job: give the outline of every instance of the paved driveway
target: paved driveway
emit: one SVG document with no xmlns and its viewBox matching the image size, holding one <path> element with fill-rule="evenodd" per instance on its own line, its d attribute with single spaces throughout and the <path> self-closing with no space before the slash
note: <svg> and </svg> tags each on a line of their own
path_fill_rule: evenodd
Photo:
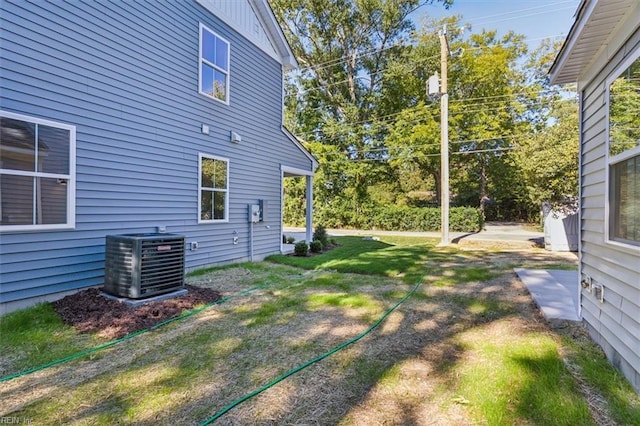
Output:
<svg viewBox="0 0 640 426">
<path fill-rule="evenodd" d="M 518 223 L 504 222 L 487 222 L 483 230 L 476 233 L 450 232 L 450 237 L 453 243 L 459 243 L 465 240 L 472 241 L 487 241 L 520 242 L 525 243 L 530 245 L 536 242 L 541 243 L 544 238 L 544 233 L 531 230 L 529 226 Z M 368 230 L 336 229 L 327 229 L 328 234 L 334 236 L 373 236 L 396 235 L 421 237 L 436 238 L 441 238 L 441 232 L 386 231 Z M 298 241 L 305 239 L 305 228 L 300 228 L 284 227 L 284 234 L 288 236 L 292 236 Z"/>
</svg>

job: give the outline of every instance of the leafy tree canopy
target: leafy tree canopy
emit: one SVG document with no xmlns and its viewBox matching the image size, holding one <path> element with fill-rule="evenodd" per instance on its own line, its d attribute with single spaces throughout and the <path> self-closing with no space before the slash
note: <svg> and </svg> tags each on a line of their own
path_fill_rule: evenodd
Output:
<svg viewBox="0 0 640 426">
<path fill-rule="evenodd" d="M 273 0 L 272 4 L 301 67 L 289 74 L 286 83 L 286 124 L 320 160 L 314 190 L 316 210 L 323 214 L 330 211 L 350 220 L 373 206 L 387 204 L 432 204 L 440 201 L 440 103 L 426 95 L 425 84 L 429 76 L 440 69 L 440 45 L 438 33 L 446 24 L 449 49 L 463 54 L 449 56 L 449 142 L 453 204 L 488 207 L 488 218 L 514 219 L 534 217 L 541 201 L 557 198 L 560 194 L 575 193 L 573 166 L 576 162 L 577 132 L 572 109 L 576 102 L 564 91 L 549 85 L 547 69 L 557 50 L 558 45 L 546 42 L 529 55 L 523 36 L 513 32 L 500 36 L 492 29 L 469 34 L 456 30 L 463 22 L 459 16 L 428 22 L 418 30 L 408 16 L 428 0 Z M 435 2 L 449 8 L 451 1 Z"/>
</svg>

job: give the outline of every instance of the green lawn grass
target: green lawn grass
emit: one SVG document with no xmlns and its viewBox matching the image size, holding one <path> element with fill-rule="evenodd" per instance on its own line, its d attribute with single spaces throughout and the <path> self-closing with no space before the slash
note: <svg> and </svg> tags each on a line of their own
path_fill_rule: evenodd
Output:
<svg viewBox="0 0 640 426">
<path fill-rule="evenodd" d="M 477 421 L 493 425 L 510 425 L 518 423 L 541 425 L 589 425 L 593 423 L 583 397 L 578 391 L 571 375 L 566 369 L 558 352 L 558 344 L 552 337 L 541 333 L 534 333 L 523 335 L 509 335 L 507 339 L 496 336 L 487 337 L 481 328 L 466 332 L 459 338 L 467 351 L 473 351 L 475 358 L 472 362 L 461 362 L 452 369 L 460 379 L 455 385 L 458 393 L 468 400 Z"/>
<path fill-rule="evenodd" d="M 640 396 L 634 393 L 630 386 L 622 376 L 606 359 L 602 351 L 591 341 L 586 338 L 577 339 L 570 335 L 562 333 L 562 343 L 568 350 L 567 358 L 578 367 L 584 379 L 592 388 L 596 389 L 608 402 L 610 414 L 614 421 L 621 425 L 640 425 Z"/>
<path fill-rule="evenodd" d="M 0 376 L 20 370 L 37 366 L 68 355 L 75 353 L 96 343 L 97 340 L 88 335 L 80 335 L 72 327 L 65 325 L 49 303 L 42 303 L 29 308 L 13 312 L 0 317 L 0 347 L 2 347 L 2 358 L 8 362 L 2 362 L 3 369 L 10 368 L 5 364 L 12 363 L 11 371 L 0 371 Z"/>
<path fill-rule="evenodd" d="M 425 264 L 429 257 L 431 249 L 435 246 L 435 240 L 410 237 L 386 237 L 380 240 L 367 239 L 360 237 L 337 237 L 339 246 L 320 255 L 304 257 L 281 255 L 270 256 L 266 260 L 272 262 L 290 265 L 306 269 L 332 270 L 342 273 L 352 273 L 393 277 L 402 277 L 405 282 L 413 283 L 426 273 Z"/>
<path fill-rule="evenodd" d="M 122 344 L 137 354 L 127 366 L 103 374 L 72 389 L 49 390 L 51 397 L 38 399 L 13 416 L 53 419 L 53 423 L 72 420 L 79 406 L 88 413 L 85 421 L 100 424 L 170 418 L 171 413 L 195 403 L 188 415 L 195 419 L 208 416 L 214 403 L 223 405 L 283 372 L 326 351 L 347 338 L 342 335 L 348 323 L 364 328 L 405 295 L 411 283 L 422 282 L 421 290 L 411 297 L 396 318 L 399 323 L 323 363 L 323 374 L 334 375 L 338 383 L 347 388 L 348 401 L 367 401 L 367 391 L 382 385 L 385 391 L 402 394 L 406 381 L 400 361 L 421 361 L 424 347 L 414 353 L 398 351 L 395 347 L 375 348 L 375 356 L 368 355 L 364 348 L 402 331 L 404 341 L 424 339 L 430 345 L 428 333 L 421 328 L 436 324 L 442 340 L 438 343 L 456 348 L 451 357 L 444 357 L 432 373 L 447 384 L 430 390 L 430 399 L 458 404 L 474 423 L 494 425 L 529 424 L 593 424 L 583 395 L 564 361 L 566 357 L 580 367 L 581 378 L 604 397 L 614 420 L 621 424 L 640 424 L 640 399 L 592 343 L 560 335 L 542 327 L 537 320 L 520 317 L 518 303 L 472 290 L 510 270 L 490 267 L 493 252 L 464 252 L 452 247 L 436 247 L 433 239 L 381 237 L 379 241 L 354 237 L 341 237 L 336 249 L 311 257 L 273 256 L 266 262 L 228 266 L 192 273 L 193 278 L 214 271 L 250 270 L 243 285 L 266 284 L 257 292 L 216 307 L 210 319 L 207 311 Z M 91 335 L 80 335 L 60 321 L 49 304 L 43 304 L 1 317 L 0 324 L 3 364 L 20 369 L 35 366 L 78 351 L 96 343 Z M 213 393 L 198 404 L 192 401 L 203 386 Z M 425 404 L 420 398 L 405 398 L 406 403 Z M 425 321 L 403 324 L 413 316 Z M 510 327 L 519 321 L 525 325 L 519 328 Z M 179 334 L 180 326 L 190 331 Z"/>
</svg>

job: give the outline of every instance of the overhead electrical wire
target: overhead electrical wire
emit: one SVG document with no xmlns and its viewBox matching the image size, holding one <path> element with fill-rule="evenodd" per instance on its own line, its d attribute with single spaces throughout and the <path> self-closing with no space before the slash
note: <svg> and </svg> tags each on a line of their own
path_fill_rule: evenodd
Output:
<svg viewBox="0 0 640 426">
<path fill-rule="evenodd" d="M 462 99 L 450 99 L 450 105 L 458 105 L 466 108 L 470 107 L 477 107 L 482 109 L 469 109 L 459 112 L 451 111 L 451 115 L 481 112 L 499 112 L 515 106 L 511 105 L 500 105 L 503 103 L 521 96 L 543 95 L 545 93 L 556 93 L 558 90 L 551 89 L 537 92 L 518 92 L 510 94 Z M 397 123 L 401 120 L 389 120 L 401 114 L 416 112 L 426 107 L 423 105 L 417 105 L 395 113 L 389 114 L 369 120 L 364 120 L 355 122 L 341 121 L 340 125 L 357 126 L 392 125 Z M 318 71 L 329 66 L 335 66 L 353 59 L 354 58 L 338 58 L 322 63 L 299 69 L 305 71 L 313 69 Z M 528 8 L 477 18 L 469 21 L 478 25 L 481 20 L 540 9 L 547 6 L 536 6 Z M 298 93 L 305 94 L 315 91 L 327 90 L 350 81 L 350 78 L 336 82 L 332 82 L 321 86 L 302 90 Z M 395 43 L 378 49 L 372 49 L 356 53 L 356 57 L 368 56 L 402 44 L 405 40 L 400 40 Z M 468 48 L 467 51 L 475 51 L 503 47 L 503 42 L 493 45 Z M 304 138 L 316 136 L 324 130 L 320 129 L 299 135 Z M 521 41 L 529 41 L 552 38 L 561 35 L 552 35 L 531 39 L 525 38 Z M 424 119 L 417 116 L 414 120 L 405 120 L 408 125 L 419 122 Z M 529 14 L 517 16 L 522 17 L 539 15 L 548 12 L 537 12 Z M 383 68 L 369 76 L 378 75 L 390 68 Z M 309 109 L 316 110 L 327 109 L 327 105 Z M 571 3 L 571 1 L 553 3 L 560 4 Z M 440 55 L 435 55 L 426 59 L 434 58 Z M 355 77 L 359 80 L 364 77 Z"/>
<path fill-rule="evenodd" d="M 307 70 L 313 70 L 324 69 L 322 68 L 333 66 L 341 62 L 345 62 L 350 59 L 344 58 L 337 58 L 332 60 L 310 66 L 302 67 L 298 68 L 298 71 L 304 72 Z M 356 52 L 355 57 L 367 56 L 373 54 L 381 52 L 403 44 L 406 41 L 402 38 L 393 43 L 389 45 L 384 47 L 366 50 L 363 52 Z M 409 14 L 426 4 L 426 2 L 415 7 Z M 434 34 L 436 33 L 434 30 Z"/>
<path fill-rule="evenodd" d="M 418 158 L 440 157 L 441 153 L 423 154 L 414 153 L 410 155 L 399 155 L 376 158 L 368 158 L 350 159 L 346 158 L 342 159 L 325 161 L 321 164 L 355 163 L 366 162 L 387 162 L 396 159 L 402 159 L 402 160 Z M 512 146 L 508 147 L 501 147 L 497 148 L 450 152 L 450 155 L 466 155 L 483 153 L 511 151 L 521 149 L 519 146 Z"/>
<path fill-rule="evenodd" d="M 516 107 L 513 105 L 500 105 L 503 101 L 498 101 L 470 104 L 465 101 L 451 100 L 449 106 L 457 106 L 459 101 L 461 106 L 466 108 L 471 107 L 477 107 L 480 109 L 465 109 L 461 111 L 450 110 L 450 117 L 454 117 L 472 113 L 483 112 L 496 112 L 505 110 Z M 383 125 L 389 126 L 400 122 L 402 120 L 389 120 L 390 118 L 395 117 L 401 114 L 418 112 L 426 107 L 426 105 L 417 105 L 419 106 L 410 107 L 398 112 L 386 115 L 369 120 L 357 121 L 356 122 L 344 121 L 339 122 L 340 125 L 352 127 L 370 125 L 368 126 Z M 507 95 L 502 95 L 479 98 L 474 98 L 475 100 L 504 98 L 514 98 L 524 95 L 540 95 L 546 93 L 554 93 L 554 91 L 540 91 L 536 92 L 520 92 Z M 296 134 L 296 136 L 304 140 L 318 135 L 318 133 L 324 133 L 323 128 L 316 131 L 312 131 Z M 424 117 L 415 117 L 409 120 L 404 120 L 405 124 L 409 125 L 418 123 L 424 120 Z M 438 101 L 431 101 L 435 104 Z M 362 129 L 366 131 L 371 129 Z"/>
<path fill-rule="evenodd" d="M 335 66 L 343 62 L 348 62 L 351 58 L 340 57 L 342 58 L 337 58 L 324 62 L 299 68 L 295 70 L 301 72 L 312 71 L 316 72 L 318 70 Z M 402 45 L 405 41 L 404 39 L 401 39 L 396 42 L 384 47 L 367 50 L 359 53 L 356 51 L 355 58 L 371 55 L 377 53 Z"/>
<path fill-rule="evenodd" d="M 548 13 L 550 10 L 553 12 L 558 9 L 550 9 L 550 6 L 557 6 L 563 4 L 568 4 L 570 3 L 574 5 L 578 5 L 578 0 L 566 0 L 562 1 L 558 1 L 551 3 L 547 3 L 528 8 L 522 9 L 491 15 L 473 18 L 468 22 L 481 21 L 487 19 L 509 15 L 518 15 L 515 17 L 520 17 L 519 13 L 534 10 L 541 9 L 545 9 Z M 540 0 L 532 0 L 536 3 L 540 3 Z"/>
<path fill-rule="evenodd" d="M 523 18 L 534 16 L 542 15 L 550 13 L 556 13 L 560 11 L 575 9 L 576 8 L 572 6 L 570 7 L 555 8 L 551 11 L 547 10 L 528 14 L 521 15 L 517 15 L 518 19 Z M 514 17 L 505 17 L 507 18 L 488 21 L 481 22 L 474 25 L 482 25 L 491 24 L 508 20 L 512 20 Z M 516 11 L 510 13 L 516 13 Z"/>
<path fill-rule="evenodd" d="M 348 57 L 340 57 L 324 62 L 295 69 L 290 72 L 294 73 L 312 71 L 316 73 L 320 70 L 345 63 L 353 59 Z M 401 46 L 406 40 L 403 39 L 391 45 L 376 49 L 372 49 L 364 52 L 355 54 L 355 58 L 366 56 L 384 51 L 394 47 Z M 520 41 L 527 42 L 540 40 L 551 39 L 564 36 L 564 34 L 554 34 L 533 38 L 524 38 Z M 471 47 L 465 50 L 466 52 L 499 47 L 503 47 L 503 44 L 499 43 L 491 45 Z M 414 44 L 408 44 L 405 46 L 415 46 Z M 434 55 L 434 57 L 439 57 L 439 53 L 438 55 Z M 434 30 L 434 35 L 437 34 Z"/>
<path fill-rule="evenodd" d="M 516 98 L 524 96 L 541 96 L 547 94 L 554 94 L 562 91 L 566 92 L 566 90 L 553 89 L 521 92 L 515 92 L 510 94 L 460 99 L 450 98 L 449 105 L 455 105 L 459 104 L 462 105 L 468 102 L 480 100 L 486 100 L 504 98 Z M 402 113 L 420 109 L 426 105 L 439 103 L 439 100 L 435 99 L 431 100 L 427 100 L 425 105 L 417 105 L 403 109 L 402 111 L 390 114 L 370 120 L 365 120 L 358 122 L 350 122 L 349 124 L 369 123 L 374 121 L 378 121 L 386 117 L 402 114 Z M 317 111 L 331 108 L 331 106 L 324 105 L 319 107 L 311 108 L 305 108 L 306 111 Z M 485 103 L 478 103 L 476 102 L 472 105 L 485 105 Z M 503 102 L 504 101 L 495 101 L 486 104 Z"/>
<path fill-rule="evenodd" d="M 449 145 L 456 145 L 468 143 L 478 143 L 489 142 L 504 139 L 512 139 L 518 137 L 515 135 L 501 135 L 499 136 L 490 137 L 484 138 L 470 139 L 451 141 L 450 140 Z M 389 151 L 393 151 L 395 149 L 392 147 L 386 147 L 382 148 L 374 148 L 362 150 L 351 150 L 347 153 L 352 154 L 365 154 L 381 152 Z M 433 142 L 435 143 L 421 144 L 418 146 L 419 148 L 432 147 L 439 147 L 441 142 Z M 410 148 L 409 146 L 404 148 Z"/>
<path fill-rule="evenodd" d="M 330 88 L 335 87 L 347 83 L 352 79 L 345 79 L 335 82 L 331 82 L 306 89 L 298 89 L 296 93 L 301 94 L 305 94 L 317 91 L 327 90 Z M 493 44 L 495 45 L 481 46 L 466 48 L 465 52 L 468 52 L 503 47 L 503 44 Z M 369 79 L 370 76 L 377 75 L 390 69 L 390 67 L 386 67 L 365 76 L 355 76 L 353 80 Z M 541 40 L 563 36 L 560 34 L 547 36 L 530 39 L 523 39 L 523 41 L 527 41 Z M 424 60 L 438 58 L 440 54 L 422 58 Z M 411 69 L 414 70 L 418 67 L 416 66 Z"/>
</svg>

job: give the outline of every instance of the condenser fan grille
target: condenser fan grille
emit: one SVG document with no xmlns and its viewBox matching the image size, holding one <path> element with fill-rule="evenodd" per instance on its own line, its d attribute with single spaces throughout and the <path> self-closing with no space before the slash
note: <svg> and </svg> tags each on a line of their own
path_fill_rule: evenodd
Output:
<svg viewBox="0 0 640 426">
<path fill-rule="evenodd" d="M 107 235 L 106 244 L 105 271 L 105 291 L 116 296 L 135 298 L 143 298 L 161 294 L 184 288 L 184 266 L 185 240 L 183 236 L 168 234 L 130 234 L 128 235 Z"/>
</svg>

